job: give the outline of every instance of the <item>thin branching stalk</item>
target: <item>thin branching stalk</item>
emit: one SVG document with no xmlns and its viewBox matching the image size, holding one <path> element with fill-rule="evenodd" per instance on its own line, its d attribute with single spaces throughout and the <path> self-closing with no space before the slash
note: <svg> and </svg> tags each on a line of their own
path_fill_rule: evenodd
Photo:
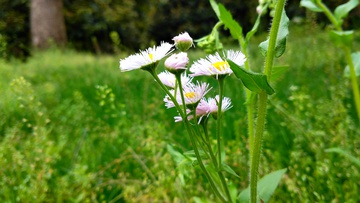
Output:
<svg viewBox="0 0 360 203">
<path fill-rule="evenodd" d="M 220 77 L 218 78 L 219 90 L 219 98 L 218 105 L 217 120 L 216 131 L 217 137 L 218 157 L 218 162 L 217 171 L 227 197 L 230 203 L 231 201 L 231 197 L 230 192 L 227 185 L 226 181 L 221 169 L 222 169 L 221 150 L 221 140 L 222 142 L 221 134 L 221 130 L 222 110 L 222 105 L 224 86 L 224 81 L 225 77 Z"/>
<path fill-rule="evenodd" d="M 222 106 L 222 98 L 224 86 L 224 78 L 220 77 L 219 77 L 218 81 L 219 87 L 219 96 L 218 107 L 216 127 L 217 149 L 218 147 L 218 168 L 221 168 L 222 161 L 221 158 L 221 125 L 222 109 L 221 104 Z"/>
<path fill-rule="evenodd" d="M 187 118 L 186 110 L 186 106 L 185 108 L 184 106 L 185 116 L 183 117 L 182 117 L 185 124 L 186 129 L 188 130 L 191 143 L 194 149 L 195 155 L 198 161 L 200 167 L 205 174 L 205 175 L 207 178 L 215 195 L 223 202 L 227 202 L 226 198 L 218 191 L 218 186 L 217 188 L 216 184 L 208 171 L 205 166 L 202 159 L 198 149 L 198 147 L 195 139 L 194 136 L 196 136 L 192 129 L 190 124 Z M 183 93 L 182 85 L 181 81 L 181 77 L 180 75 L 176 75 L 177 81 L 179 88 L 180 94 L 182 98 L 182 102 L 183 104 L 185 106 L 185 101 Z M 182 109 L 181 110 L 180 106 L 178 110 L 181 111 Z M 196 116 L 196 111 L 194 108 L 195 114 L 195 115 Z M 196 119 L 196 117 L 195 117 L 193 118 Z"/>
</svg>

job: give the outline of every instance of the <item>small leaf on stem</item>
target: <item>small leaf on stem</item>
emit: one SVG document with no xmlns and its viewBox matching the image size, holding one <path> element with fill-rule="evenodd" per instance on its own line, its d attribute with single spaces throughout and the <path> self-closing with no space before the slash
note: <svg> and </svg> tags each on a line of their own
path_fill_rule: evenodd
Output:
<svg viewBox="0 0 360 203">
<path fill-rule="evenodd" d="M 302 6 L 309 9 L 310 10 L 316 12 L 323 12 L 323 10 L 319 7 L 311 0 L 301 0 L 300 5 L 301 6 Z"/>
<path fill-rule="evenodd" d="M 338 46 L 342 46 L 343 45 L 349 47 L 353 46 L 352 45 L 353 39 L 353 34 L 354 32 L 352 30 L 348 31 L 334 31 L 334 30 L 330 32 L 330 38 L 333 43 Z"/>
<path fill-rule="evenodd" d="M 334 14 L 335 17 L 341 25 L 343 22 L 343 20 L 342 19 L 347 16 L 349 12 L 353 9 L 358 6 L 359 2 L 359 0 L 351 0 L 339 6 L 335 9 Z"/>
<path fill-rule="evenodd" d="M 266 175 L 258 181 L 258 191 L 260 199 L 264 202 L 268 202 L 275 191 L 283 175 L 287 170 L 288 169 L 281 169 Z M 250 199 L 250 188 L 248 187 L 239 194 L 238 198 L 237 198 L 240 203 L 248 203 Z"/>
<path fill-rule="evenodd" d="M 218 6 L 220 13 L 220 19 L 224 24 L 230 31 L 230 33 L 234 39 L 238 39 L 243 36 L 242 28 L 238 22 L 234 20 L 231 14 L 222 4 L 218 4 Z"/>
<path fill-rule="evenodd" d="M 289 28 L 288 30 L 289 23 L 289 19 L 284 11 L 282 13 L 279 29 L 278 34 L 276 41 L 275 52 L 275 57 L 278 58 L 285 52 L 286 46 L 286 39 L 289 33 Z M 266 56 L 268 50 L 269 40 L 268 38 L 267 40 L 261 43 L 260 43 L 259 47 L 263 55 Z"/>
<path fill-rule="evenodd" d="M 270 86 L 268 82 L 266 74 L 254 73 L 246 70 L 230 60 L 227 60 L 232 70 L 237 78 L 241 80 L 245 87 L 252 91 L 256 93 L 260 93 L 261 91 L 265 91 L 266 93 L 270 95 L 274 93 L 274 89 Z"/>
</svg>

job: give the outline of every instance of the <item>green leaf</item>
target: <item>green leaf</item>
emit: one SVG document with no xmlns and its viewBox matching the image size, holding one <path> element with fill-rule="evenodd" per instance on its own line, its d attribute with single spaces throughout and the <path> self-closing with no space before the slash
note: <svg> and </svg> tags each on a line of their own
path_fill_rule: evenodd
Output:
<svg viewBox="0 0 360 203">
<path fill-rule="evenodd" d="M 275 57 L 277 58 L 281 56 L 285 51 L 286 47 L 286 39 L 289 33 L 288 27 L 289 25 L 289 19 L 286 14 L 284 9 L 284 11 L 282 13 L 278 34 L 275 47 Z M 260 43 L 259 47 L 263 55 L 266 56 L 266 54 L 268 50 L 269 39 L 267 39 L 267 40 L 261 43 Z"/>
<path fill-rule="evenodd" d="M 278 80 L 279 78 L 285 74 L 289 67 L 290 66 L 274 66 L 272 69 L 271 76 L 271 80 L 274 81 Z"/>
<path fill-rule="evenodd" d="M 184 152 L 184 156 L 193 160 L 197 160 L 196 155 L 194 150 L 189 150 L 191 151 Z M 202 150 L 197 150 L 199 151 L 199 155 L 200 155 L 202 159 L 207 159 L 207 157 L 206 153 Z"/>
<path fill-rule="evenodd" d="M 209 0 L 212 8 L 213 8 L 214 11 L 218 18 L 220 19 L 220 13 L 218 5 L 215 0 Z"/>
<path fill-rule="evenodd" d="M 242 27 L 238 24 L 238 22 L 234 20 L 231 14 L 222 4 L 218 4 L 218 6 L 220 13 L 220 19 L 224 24 L 230 31 L 230 33 L 234 39 L 239 39 L 243 35 L 242 31 Z"/>
<path fill-rule="evenodd" d="M 197 203 L 211 203 L 211 201 L 205 198 L 195 197 L 193 197 L 194 202 Z"/>
<path fill-rule="evenodd" d="M 177 169 L 180 172 L 179 177 L 182 184 L 185 184 L 185 179 L 184 181 L 183 175 L 188 173 L 190 167 L 191 167 L 197 164 L 197 161 L 195 157 L 186 156 L 179 152 L 172 146 L 168 144 L 167 146 L 167 150 L 170 154 L 176 163 L 177 165 Z"/>
<path fill-rule="evenodd" d="M 266 93 L 270 95 L 274 93 L 275 92 L 268 82 L 267 77 L 265 74 L 256 73 L 250 72 L 239 66 L 235 63 L 229 59 L 227 60 L 232 70 L 237 78 L 241 80 L 245 87 L 254 92 L 259 93 L 262 91 L 266 91 Z"/>
<path fill-rule="evenodd" d="M 344 149 L 338 148 L 328 148 L 330 149 L 326 149 L 325 152 L 332 152 L 337 153 L 345 157 L 351 161 L 359 167 L 360 167 L 360 159 L 357 158 L 352 155 L 348 152 L 343 150 Z"/>
<path fill-rule="evenodd" d="M 301 0 L 300 5 L 301 6 L 302 6 L 312 11 L 317 12 L 323 12 L 323 10 L 319 7 L 311 0 Z"/>
<path fill-rule="evenodd" d="M 335 45 L 339 46 L 344 45 L 348 47 L 350 47 L 352 46 L 353 38 L 353 33 L 355 33 L 351 30 L 349 31 L 331 31 L 330 34 L 330 38 L 333 42 Z"/>
<path fill-rule="evenodd" d="M 173 147 L 169 144 L 167 144 L 167 150 L 173 158 L 176 163 L 179 164 L 182 162 L 185 157 L 179 152 L 174 149 L 174 147 Z"/>
<path fill-rule="evenodd" d="M 357 6 L 358 6 L 359 2 L 359 0 L 350 0 L 348 2 L 338 6 L 335 10 L 334 13 L 335 18 L 342 24 L 342 19 L 347 16 L 349 12 Z"/>
<path fill-rule="evenodd" d="M 266 175 L 258 181 L 258 193 L 260 198 L 264 203 L 268 202 L 275 191 L 283 175 L 287 170 L 288 169 L 281 169 Z M 240 203 L 248 203 L 250 199 L 250 188 L 248 187 L 239 194 L 238 198 L 237 198 Z"/>
<path fill-rule="evenodd" d="M 223 167 L 221 169 L 229 173 L 230 174 L 231 174 L 237 177 L 241 177 L 239 176 L 238 176 L 234 170 L 228 165 L 226 163 L 222 163 L 221 167 Z"/>
<path fill-rule="evenodd" d="M 252 28 L 246 35 L 246 41 L 249 41 L 252 36 L 256 33 L 260 24 L 261 18 L 261 14 L 259 14 Z"/>
<path fill-rule="evenodd" d="M 354 64 L 356 76 L 360 76 L 360 52 L 356 52 L 351 54 L 353 63 Z M 348 65 L 347 65 L 344 70 L 344 76 L 346 77 L 350 77 L 350 69 Z"/>
</svg>

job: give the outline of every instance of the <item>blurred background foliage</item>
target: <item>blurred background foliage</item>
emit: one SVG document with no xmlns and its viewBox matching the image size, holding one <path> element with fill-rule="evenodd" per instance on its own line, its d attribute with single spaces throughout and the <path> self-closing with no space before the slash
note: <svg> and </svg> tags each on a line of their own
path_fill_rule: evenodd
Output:
<svg viewBox="0 0 360 203">
<path fill-rule="evenodd" d="M 177 33 L 187 31 L 196 39 L 208 34 L 217 21 L 216 17 L 210 5 L 208 0 L 179 0 L 175 1 L 167 0 L 79 0 L 75 1 L 64 0 L 64 13 L 69 44 L 68 46 L 77 50 L 99 53 L 114 53 L 127 50 L 132 51 L 145 48 L 163 40 L 168 41 Z M 0 0 L 0 56 L 7 59 L 14 57 L 24 59 L 31 54 L 29 12 L 29 0 Z M 254 0 L 250 1 L 218 0 L 218 2 L 223 3 L 233 14 L 237 21 L 241 23 L 245 31 L 250 30 L 257 14 L 255 11 L 258 1 Z M 318 23 L 326 24 L 327 20 L 321 15 L 306 13 L 305 9 L 299 7 L 299 0 L 289 0 L 286 7 L 288 16 L 296 22 L 301 22 L 306 16 Z M 353 9 L 344 27 L 359 27 L 360 9 Z M 325 3 L 332 9 L 347 1 L 345 0 L 330 0 Z M 267 31 L 269 23 L 262 23 L 260 31 Z M 265 16 L 264 21 L 270 22 L 269 18 Z"/>
<path fill-rule="evenodd" d="M 205 179 L 197 167 L 188 166 L 187 170 L 180 171 L 167 149 L 169 143 L 180 152 L 192 149 L 180 123 L 173 124 L 174 110 L 165 109 L 162 100 L 164 96 L 150 76 L 136 71 L 123 74 L 118 69 L 119 58 L 125 57 L 129 51 L 144 48 L 163 40 L 170 41 L 173 36 L 186 30 L 196 39 L 209 33 L 217 20 L 207 0 L 196 1 L 154 0 L 91 0 L 63 1 L 70 50 L 51 49 L 45 52 L 32 52 L 29 28 L 29 2 L 25 0 L 0 0 L 0 53 L 3 58 L 25 58 L 31 54 L 26 63 L 16 60 L 0 61 L 0 202 L 199 202 L 214 201 Z M 263 147 L 261 176 L 277 169 L 289 168 L 271 202 L 360 202 L 359 189 L 360 170 L 356 165 L 339 155 L 325 152 L 327 148 L 340 147 L 350 152 L 356 157 L 360 157 L 360 133 L 353 104 L 349 81 L 341 75 L 346 64 L 343 55 L 333 46 L 325 29 L 328 24 L 322 13 L 318 15 L 299 7 L 299 1 L 288 1 L 286 9 L 292 20 L 286 54 L 275 62 L 290 67 L 281 80 L 273 85 L 277 93 L 271 97 L 268 112 L 268 124 Z M 234 77 L 230 77 L 225 86 L 226 95 L 235 101 L 225 118 L 224 138 L 227 148 L 226 160 L 240 177 L 226 176 L 239 192 L 248 186 L 248 153 L 245 112 L 242 84 Z M 249 30 L 256 16 L 255 9 L 257 1 L 221 0 L 243 26 L 245 31 Z M 270 20 L 265 15 L 259 32 L 248 45 L 252 68 L 262 67 L 263 59 L 259 53 L 258 44 L 266 38 Z M 345 23 L 345 29 L 355 29 L 359 27 L 359 8 L 355 8 Z M 191 61 L 206 55 L 196 47 L 189 54 Z M 332 9 L 347 0 L 332 0 L 325 3 Z M 360 35 L 356 31 L 354 39 L 354 50 L 360 50 Z M 95 55 L 91 53 L 116 53 L 116 55 Z"/>
</svg>

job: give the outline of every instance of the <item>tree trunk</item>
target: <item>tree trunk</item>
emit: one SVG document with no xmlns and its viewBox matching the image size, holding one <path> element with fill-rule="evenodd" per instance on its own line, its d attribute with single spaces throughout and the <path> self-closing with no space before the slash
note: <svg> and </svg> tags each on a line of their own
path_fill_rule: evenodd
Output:
<svg viewBox="0 0 360 203">
<path fill-rule="evenodd" d="M 42 49 L 46 49 L 51 45 L 57 45 L 62 47 L 66 44 L 67 40 L 65 23 L 63 11 L 63 0 L 31 0 L 30 15 L 31 34 L 32 42 L 33 47 Z"/>
</svg>

